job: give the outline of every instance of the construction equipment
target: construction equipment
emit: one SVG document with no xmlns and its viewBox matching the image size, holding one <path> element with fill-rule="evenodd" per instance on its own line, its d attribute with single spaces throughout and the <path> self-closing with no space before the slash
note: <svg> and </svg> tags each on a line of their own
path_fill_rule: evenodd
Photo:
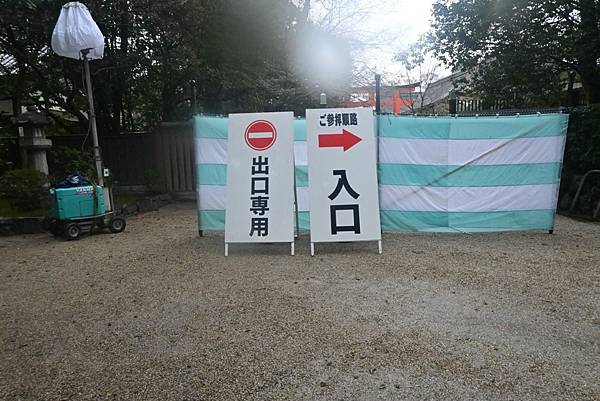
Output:
<svg viewBox="0 0 600 401">
<path fill-rule="evenodd" d="M 82 233 L 91 233 L 95 227 L 102 229 L 108 228 L 113 233 L 120 233 L 126 228 L 126 221 L 123 217 L 117 216 L 112 208 L 113 203 L 111 187 L 106 192 L 104 186 L 90 184 L 86 181 L 82 186 L 51 188 L 50 192 L 52 199 L 52 216 L 46 223 L 47 229 L 55 236 L 63 236 L 68 240 L 78 239 Z M 107 192 L 110 199 L 104 198 Z"/>
</svg>

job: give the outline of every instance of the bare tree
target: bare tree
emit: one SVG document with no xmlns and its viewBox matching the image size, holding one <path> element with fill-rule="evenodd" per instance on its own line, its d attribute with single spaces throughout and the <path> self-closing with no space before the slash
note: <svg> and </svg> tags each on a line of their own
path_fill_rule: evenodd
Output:
<svg viewBox="0 0 600 401">
<path fill-rule="evenodd" d="M 415 97 L 415 101 L 411 105 L 411 112 L 415 112 L 418 109 L 424 107 L 425 94 L 429 85 L 433 82 L 438 79 L 441 66 L 440 62 L 432 58 L 428 45 L 427 36 L 421 36 L 417 41 L 404 50 L 400 51 L 396 54 L 395 60 L 401 64 L 402 68 L 400 75 L 400 79 L 406 84 L 419 83 L 419 90 Z"/>
<path fill-rule="evenodd" d="M 374 73 L 371 57 L 372 53 L 392 43 L 397 38 L 389 32 L 389 26 L 379 26 L 374 22 L 387 13 L 386 8 L 381 6 L 381 0 L 292 0 L 302 11 L 302 15 L 307 17 L 313 23 L 325 31 L 342 39 L 347 45 L 353 60 L 353 84 L 358 86 L 372 84 Z"/>
</svg>

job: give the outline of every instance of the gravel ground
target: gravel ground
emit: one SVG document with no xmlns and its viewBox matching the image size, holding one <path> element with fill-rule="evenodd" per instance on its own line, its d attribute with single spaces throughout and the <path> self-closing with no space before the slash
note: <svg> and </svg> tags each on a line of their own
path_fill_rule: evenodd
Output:
<svg viewBox="0 0 600 401">
<path fill-rule="evenodd" d="M 315 258 L 308 256 L 308 236 L 301 236 L 295 257 L 288 256 L 288 245 L 230 246 L 230 257 L 224 259 L 222 232 L 197 237 L 194 204 L 177 204 L 130 219 L 125 234 L 97 234 L 71 243 L 44 235 L 0 238 L 0 400 L 294 400 L 600 400 L 600 226 L 559 217 L 556 233 L 512 233 L 469 235 L 424 235 L 384 234 L 384 255 L 376 255 L 376 243 L 318 245 Z"/>
</svg>

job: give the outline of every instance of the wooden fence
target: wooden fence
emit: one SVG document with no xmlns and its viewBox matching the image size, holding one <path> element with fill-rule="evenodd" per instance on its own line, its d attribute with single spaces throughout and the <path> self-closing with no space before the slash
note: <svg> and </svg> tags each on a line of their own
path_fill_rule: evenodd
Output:
<svg viewBox="0 0 600 401">
<path fill-rule="evenodd" d="M 192 195 L 195 190 L 195 168 L 193 135 L 191 123 L 184 122 L 180 123 L 164 123 L 151 132 L 125 133 L 117 135 L 101 136 L 99 139 L 104 165 L 108 167 L 119 188 L 142 191 L 146 190 L 179 195 Z M 52 136 L 53 147 L 63 146 L 81 149 L 86 135 Z M 85 141 L 85 148 L 90 151 L 91 137 Z"/>
<path fill-rule="evenodd" d="M 500 110 L 509 108 L 509 102 L 505 99 L 497 99 L 492 102 L 488 102 L 478 99 L 457 99 L 456 112 L 472 112 L 490 110 Z"/>
<path fill-rule="evenodd" d="M 154 132 L 155 142 L 157 168 L 162 185 L 162 191 L 172 193 L 187 193 L 195 191 L 195 166 L 193 132 L 191 124 L 187 123 L 164 123 Z"/>
</svg>

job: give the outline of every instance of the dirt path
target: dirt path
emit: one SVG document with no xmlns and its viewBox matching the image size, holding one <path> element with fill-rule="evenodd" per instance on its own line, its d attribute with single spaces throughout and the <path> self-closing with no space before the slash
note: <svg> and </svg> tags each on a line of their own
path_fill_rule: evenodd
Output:
<svg viewBox="0 0 600 401">
<path fill-rule="evenodd" d="M 220 232 L 197 238 L 194 204 L 178 204 L 131 219 L 126 233 L 95 235 L 70 243 L 43 235 L 0 238 L 0 400 L 413 400 L 600 400 L 600 226 L 559 217 L 556 233 L 512 233 L 473 235 L 384 235 L 384 255 L 376 255 L 376 244 L 319 245 L 315 258 L 308 256 L 308 236 L 303 236 L 296 246 L 298 256 L 290 257 L 286 245 L 231 246 L 229 259 L 222 256 L 223 238 Z"/>
</svg>

